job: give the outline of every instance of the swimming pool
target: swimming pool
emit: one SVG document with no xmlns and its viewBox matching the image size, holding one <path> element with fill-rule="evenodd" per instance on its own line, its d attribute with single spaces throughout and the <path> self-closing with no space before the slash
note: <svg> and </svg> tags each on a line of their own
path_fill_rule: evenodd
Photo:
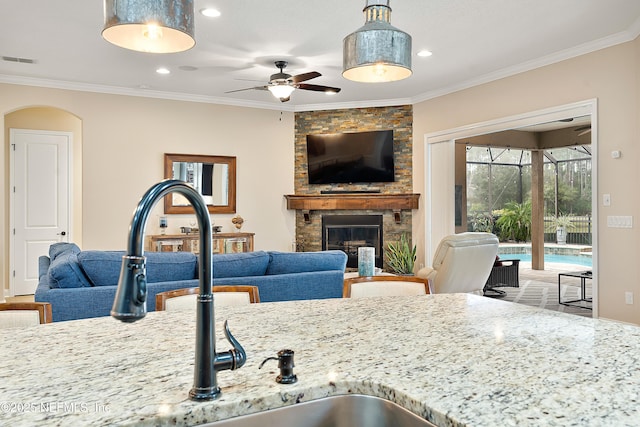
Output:
<svg viewBox="0 0 640 427">
<path fill-rule="evenodd" d="M 592 267 L 592 259 L 590 256 L 570 255 L 544 254 L 544 261 L 551 263 L 559 263 L 572 264 L 590 267 Z M 531 262 L 531 254 L 499 254 L 500 259 L 518 259 L 524 262 Z"/>
</svg>

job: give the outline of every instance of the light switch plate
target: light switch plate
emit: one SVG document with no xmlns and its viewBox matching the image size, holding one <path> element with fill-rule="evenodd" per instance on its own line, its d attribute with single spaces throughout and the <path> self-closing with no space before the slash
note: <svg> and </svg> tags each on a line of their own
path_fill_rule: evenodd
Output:
<svg viewBox="0 0 640 427">
<path fill-rule="evenodd" d="M 607 227 L 612 228 L 633 228 L 633 221 L 632 216 L 607 216 Z"/>
<path fill-rule="evenodd" d="M 603 194 L 603 206 L 610 206 L 611 204 L 611 198 L 610 194 Z"/>
</svg>

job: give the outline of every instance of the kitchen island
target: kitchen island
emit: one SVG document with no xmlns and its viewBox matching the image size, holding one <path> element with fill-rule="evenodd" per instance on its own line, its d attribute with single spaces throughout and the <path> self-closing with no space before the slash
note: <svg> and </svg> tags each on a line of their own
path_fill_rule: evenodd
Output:
<svg viewBox="0 0 640 427">
<path fill-rule="evenodd" d="M 10 331 L 0 331 L 0 425 L 92 425 L 195 425 L 336 395 L 365 394 L 389 399 L 439 426 L 640 426 L 640 327 L 552 312 L 473 295 L 450 294 L 424 296 L 321 300 L 254 304 L 242 307 L 222 307 L 216 310 L 217 351 L 230 349 L 222 334 L 222 322 L 228 318 L 231 331 L 247 351 L 248 360 L 243 368 L 217 374 L 222 396 L 211 402 L 191 402 L 187 396 L 193 382 L 195 315 L 184 312 L 153 312 L 134 324 L 125 324 L 111 318 L 84 319 Z M 259 363 L 284 348 L 295 350 L 296 384 L 276 384 L 277 362 L 271 361 L 258 370 Z"/>
</svg>

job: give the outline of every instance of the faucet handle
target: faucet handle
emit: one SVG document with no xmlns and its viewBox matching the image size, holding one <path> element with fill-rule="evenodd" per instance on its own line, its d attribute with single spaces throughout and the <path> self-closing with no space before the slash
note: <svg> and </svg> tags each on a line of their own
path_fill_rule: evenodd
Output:
<svg viewBox="0 0 640 427">
<path fill-rule="evenodd" d="M 232 354 L 234 364 L 231 370 L 237 369 L 241 367 L 245 364 L 246 360 L 246 353 L 244 349 L 231 333 L 228 324 L 228 320 L 225 320 L 224 327 L 224 332 L 226 339 L 233 345 L 233 349 L 229 350 Z"/>
<path fill-rule="evenodd" d="M 245 364 L 247 357 L 244 349 L 231 333 L 228 324 L 228 320 L 225 320 L 224 325 L 224 334 L 228 341 L 232 344 L 233 348 L 226 352 L 216 353 L 214 360 L 214 368 L 216 371 L 223 370 L 234 370 L 240 368 Z"/>
</svg>

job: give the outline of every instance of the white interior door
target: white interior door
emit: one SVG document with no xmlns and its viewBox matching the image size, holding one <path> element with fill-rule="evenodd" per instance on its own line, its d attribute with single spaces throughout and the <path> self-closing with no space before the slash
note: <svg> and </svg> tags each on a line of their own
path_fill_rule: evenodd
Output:
<svg viewBox="0 0 640 427">
<path fill-rule="evenodd" d="M 70 225 L 70 154 L 72 137 L 72 133 L 34 130 L 10 129 L 11 153 L 11 240 L 10 263 L 12 270 L 10 274 L 10 295 L 25 295 L 34 293 L 38 282 L 38 260 L 39 256 L 48 254 L 48 248 L 53 243 L 61 241 L 69 241 Z"/>
</svg>

